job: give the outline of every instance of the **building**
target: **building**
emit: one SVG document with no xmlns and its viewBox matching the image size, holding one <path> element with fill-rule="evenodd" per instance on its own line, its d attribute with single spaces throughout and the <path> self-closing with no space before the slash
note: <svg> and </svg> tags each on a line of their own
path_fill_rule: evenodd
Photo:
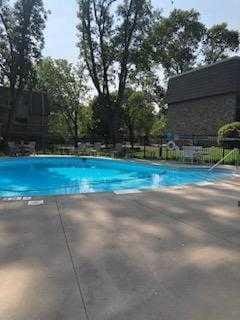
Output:
<svg viewBox="0 0 240 320">
<path fill-rule="evenodd" d="M 39 144 L 42 145 L 46 139 L 48 134 L 48 116 L 49 110 L 47 100 L 45 95 L 35 92 L 31 92 L 25 91 L 19 100 L 17 104 L 11 129 L 9 134 L 10 140 L 17 141 L 21 140 L 30 141 L 35 141 Z M 11 101 L 9 88 L 0 87 L 0 135 L 4 136 L 6 128 L 10 106 Z"/>
<path fill-rule="evenodd" d="M 211 65 L 199 68 L 174 77 L 170 78 L 168 86 L 167 96 L 168 110 L 168 129 L 169 133 L 176 135 L 192 136 L 196 135 L 209 136 L 213 136 L 217 135 L 218 129 L 224 124 L 236 121 L 240 121 L 240 57 L 232 57 Z"/>
</svg>

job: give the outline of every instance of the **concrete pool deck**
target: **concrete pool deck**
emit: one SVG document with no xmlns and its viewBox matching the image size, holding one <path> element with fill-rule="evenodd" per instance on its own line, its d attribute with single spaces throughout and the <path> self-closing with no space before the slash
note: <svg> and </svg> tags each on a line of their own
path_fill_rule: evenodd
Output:
<svg viewBox="0 0 240 320">
<path fill-rule="evenodd" d="M 73 196 L 44 198 L 44 205 L 29 206 L 27 201 L 0 202 L 0 319 L 9 320 L 111 320 L 204 320 L 240 320 L 240 208 L 237 203 L 240 199 L 240 177 L 213 185 L 188 187 L 177 190 L 163 190 L 121 195 L 109 193 Z"/>
</svg>

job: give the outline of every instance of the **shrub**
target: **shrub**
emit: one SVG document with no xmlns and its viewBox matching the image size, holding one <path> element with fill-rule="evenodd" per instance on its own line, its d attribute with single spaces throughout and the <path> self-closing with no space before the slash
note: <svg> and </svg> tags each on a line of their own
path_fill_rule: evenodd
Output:
<svg viewBox="0 0 240 320">
<path fill-rule="evenodd" d="M 220 128 L 218 132 L 218 142 L 224 146 L 229 147 L 240 147 L 240 122 L 235 122 L 224 125 Z"/>
</svg>

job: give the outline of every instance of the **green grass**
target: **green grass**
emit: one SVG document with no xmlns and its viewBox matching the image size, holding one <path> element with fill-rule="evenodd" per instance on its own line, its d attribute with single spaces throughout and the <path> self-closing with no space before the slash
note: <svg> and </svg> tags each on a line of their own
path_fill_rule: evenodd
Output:
<svg viewBox="0 0 240 320">
<path fill-rule="evenodd" d="M 216 163 L 222 159 L 225 156 L 233 150 L 231 149 L 224 149 L 220 147 L 212 147 L 210 148 L 204 148 L 204 153 L 205 154 L 200 157 L 200 162 L 203 163 Z M 162 155 L 161 160 L 166 160 L 183 161 L 183 152 L 180 150 L 170 150 L 164 147 L 162 151 Z M 240 150 L 236 150 L 228 156 L 224 161 L 224 164 L 232 164 L 230 165 L 240 164 Z M 148 159 L 159 159 L 159 148 L 155 147 L 146 147 L 145 152 L 145 158 Z M 143 159 L 144 157 L 144 152 L 142 148 L 141 151 L 139 151 L 133 152 L 132 156 L 134 157 Z"/>
</svg>

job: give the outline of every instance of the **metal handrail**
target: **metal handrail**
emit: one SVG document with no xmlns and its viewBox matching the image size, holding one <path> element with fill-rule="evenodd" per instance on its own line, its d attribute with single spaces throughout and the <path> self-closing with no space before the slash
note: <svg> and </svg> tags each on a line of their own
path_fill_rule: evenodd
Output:
<svg viewBox="0 0 240 320">
<path fill-rule="evenodd" d="M 207 171 L 210 172 L 217 167 L 230 155 L 234 152 L 236 151 L 234 150 L 238 150 L 234 148 L 233 150 L 232 150 L 226 155 L 215 164 Z"/>
</svg>

